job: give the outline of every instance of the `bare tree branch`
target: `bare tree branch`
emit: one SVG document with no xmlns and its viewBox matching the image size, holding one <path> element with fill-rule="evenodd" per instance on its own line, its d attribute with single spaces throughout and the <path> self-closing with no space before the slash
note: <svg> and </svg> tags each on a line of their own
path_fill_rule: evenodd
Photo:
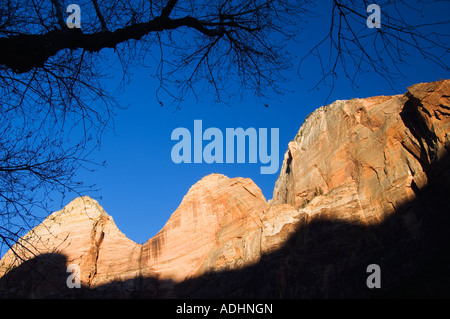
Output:
<svg viewBox="0 0 450 319">
<path fill-rule="evenodd" d="M 170 15 L 172 11 L 176 4 L 177 4 L 178 0 L 169 0 L 164 8 L 161 13 L 161 17 L 164 18 L 168 18 Z"/>
<path fill-rule="evenodd" d="M 380 28 L 370 29 L 366 26 L 368 1 L 358 2 L 343 0 L 333 0 L 330 13 L 331 19 L 329 30 L 308 52 L 300 61 L 298 71 L 300 75 L 305 62 L 312 57 L 318 58 L 322 69 L 322 76 L 313 87 L 317 88 L 328 83 L 330 90 L 326 103 L 331 95 L 336 80 L 339 74 L 351 82 L 354 88 L 358 88 L 357 76 L 369 72 L 377 74 L 393 87 L 393 82 L 403 76 L 402 66 L 407 64 L 408 57 L 415 54 L 420 55 L 446 71 L 450 70 L 450 63 L 448 59 L 450 34 L 444 31 L 450 26 L 450 20 L 434 20 L 432 16 L 422 17 L 426 22 L 418 23 L 423 11 L 431 5 L 419 0 L 413 2 L 395 1 L 386 0 L 378 3 L 382 12 L 382 24 Z"/>
<path fill-rule="evenodd" d="M 60 0 L 51 0 L 52 3 L 54 8 L 57 21 L 61 29 L 64 29 L 66 26 L 64 22 L 63 16 L 62 11 L 63 13 L 62 7 L 59 1 Z"/>
<path fill-rule="evenodd" d="M 97 0 L 92 0 L 92 2 L 94 6 L 96 14 L 101 24 L 102 30 L 103 31 L 108 31 L 108 29 L 104 18 L 100 10 Z"/>
</svg>

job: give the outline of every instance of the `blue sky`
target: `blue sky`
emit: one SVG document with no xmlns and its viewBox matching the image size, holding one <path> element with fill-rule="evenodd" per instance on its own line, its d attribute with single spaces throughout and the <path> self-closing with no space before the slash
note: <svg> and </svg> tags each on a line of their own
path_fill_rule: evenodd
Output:
<svg viewBox="0 0 450 319">
<path fill-rule="evenodd" d="M 250 92 L 232 105 L 212 104 L 207 96 L 202 100 L 188 99 L 180 105 L 182 109 L 175 111 L 173 107 L 160 106 L 155 97 L 155 90 L 158 84 L 145 68 L 130 68 L 130 81 L 118 95 L 120 102 L 129 106 L 126 110 L 121 110 L 115 118 L 115 129 L 106 131 L 100 149 L 90 156 L 99 163 L 106 159 L 107 165 L 92 173 L 80 171 L 77 178 L 87 184 L 96 184 L 97 192 L 85 192 L 99 201 L 109 215 L 113 217 L 120 230 L 131 239 L 139 243 L 145 242 L 159 231 L 179 205 L 190 187 L 204 176 L 213 173 L 220 173 L 230 177 L 249 177 L 261 188 L 266 199 L 271 199 L 274 185 L 279 173 L 268 175 L 259 174 L 261 163 L 251 164 L 183 164 L 174 164 L 171 159 L 171 151 L 176 142 L 171 140 L 171 131 L 182 126 L 193 132 L 194 120 L 202 120 L 203 128 L 216 127 L 225 132 L 225 128 L 279 128 L 279 167 L 281 165 L 288 142 L 292 140 L 308 114 L 324 104 L 330 88 L 322 85 L 319 89 L 311 89 L 320 78 L 318 62 L 312 59 L 303 65 L 302 78 L 298 77 L 297 68 L 300 59 L 327 30 L 327 26 L 319 20 L 304 26 L 305 30 L 298 37 L 298 42 L 290 42 L 289 49 L 295 56 L 292 69 L 285 75 L 289 81 L 279 84 L 287 90 L 282 96 L 269 100 L 257 100 Z M 332 94 L 327 104 L 339 99 L 363 98 L 368 96 L 401 94 L 406 92 L 407 87 L 415 83 L 434 81 L 440 78 L 449 78 L 449 73 L 419 56 L 409 58 L 410 65 L 402 68 L 405 77 L 395 81 L 393 88 L 383 79 L 373 72 L 358 77 L 359 90 L 355 90 L 345 78 L 339 75 Z M 114 81 L 121 79 L 121 72 L 112 68 L 110 74 Z M 444 17 L 443 12 L 450 12 L 441 8 L 433 13 Z M 68 196 L 63 204 L 67 204 L 73 197 Z M 110 90 L 116 89 L 111 85 Z"/>
</svg>

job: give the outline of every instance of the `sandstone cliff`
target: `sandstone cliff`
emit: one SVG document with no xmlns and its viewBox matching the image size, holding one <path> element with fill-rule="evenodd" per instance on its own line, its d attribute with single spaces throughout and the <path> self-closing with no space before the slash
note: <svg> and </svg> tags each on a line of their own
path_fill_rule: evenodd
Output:
<svg viewBox="0 0 450 319">
<path fill-rule="evenodd" d="M 450 206 L 447 198 L 450 193 L 450 80 L 413 85 L 404 95 L 375 97 L 336 102 L 318 109 L 307 118 L 293 141 L 289 143 L 272 199 L 267 202 L 260 190 L 250 179 L 230 178 L 217 174 L 207 176 L 192 186 L 177 209 L 160 232 L 143 245 L 138 245 L 122 234 L 96 201 L 87 197 L 77 198 L 62 210 L 54 213 L 20 240 L 0 261 L 0 295 L 10 297 L 302 297 L 310 298 L 387 296 L 392 295 L 450 295 L 444 287 L 448 279 L 439 278 L 449 271 L 449 238 L 446 229 L 450 224 Z M 381 289 L 370 290 L 366 284 L 366 267 L 374 262 L 382 268 L 383 284 Z M 82 289 L 68 289 L 66 268 L 70 263 L 80 266 Z"/>
</svg>

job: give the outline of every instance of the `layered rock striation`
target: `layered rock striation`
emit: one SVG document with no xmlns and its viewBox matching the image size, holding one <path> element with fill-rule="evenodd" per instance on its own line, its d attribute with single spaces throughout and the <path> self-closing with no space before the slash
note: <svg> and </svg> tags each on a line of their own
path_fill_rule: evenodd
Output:
<svg viewBox="0 0 450 319">
<path fill-rule="evenodd" d="M 450 226 L 450 206 L 447 198 L 450 193 L 450 80 L 443 81 L 418 84 L 409 88 L 405 94 L 338 101 L 318 109 L 307 118 L 294 139 L 289 143 L 271 201 L 267 201 L 257 186 L 248 178 L 229 178 L 219 174 L 208 175 L 193 185 L 161 231 L 143 245 L 136 244 L 123 234 L 95 200 L 88 197 L 77 198 L 62 210 L 54 213 L 20 240 L 0 261 L 0 295 L 7 297 L 140 297 L 172 298 L 203 297 L 228 298 L 232 297 L 343 298 L 400 295 L 447 294 L 444 281 L 438 278 L 449 270 L 449 238 L 445 227 Z M 382 270 L 382 289 L 369 289 L 366 283 L 367 267 L 376 263 Z M 66 282 L 68 265 L 79 265 L 82 288 L 69 290 Z"/>
</svg>

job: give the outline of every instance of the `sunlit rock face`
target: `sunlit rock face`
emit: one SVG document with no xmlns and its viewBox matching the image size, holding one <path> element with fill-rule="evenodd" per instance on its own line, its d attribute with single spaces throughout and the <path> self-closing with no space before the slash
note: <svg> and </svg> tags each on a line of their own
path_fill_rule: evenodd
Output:
<svg viewBox="0 0 450 319">
<path fill-rule="evenodd" d="M 16 266 L 22 264 L 22 262 L 43 254 L 60 254 L 63 259 L 62 264 L 55 264 L 54 260 L 39 268 L 42 276 L 48 276 L 50 282 L 54 273 L 66 272 L 66 277 L 70 275 L 66 271 L 66 265 L 75 264 L 80 267 L 81 284 L 88 287 L 107 283 L 113 280 L 134 278 L 137 274 L 137 268 L 132 265 L 139 258 L 141 247 L 126 237 L 116 226 L 111 216 L 108 215 L 96 201 L 88 197 L 81 197 L 74 200 L 63 209 L 48 216 L 43 222 L 20 239 L 18 243 L 9 251 L 5 255 L 0 263 L 0 276 L 10 270 L 11 266 Z M 11 284 L 11 289 L 20 294 L 27 294 L 31 297 L 40 295 L 32 290 L 28 291 L 22 291 L 22 287 Z M 50 284 L 48 288 L 50 294 L 56 293 Z M 23 281 L 23 275 L 18 278 L 13 279 L 13 284 L 16 280 Z M 52 272 L 47 271 L 48 267 L 53 268 Z M 66 286 L 65 280 L 61 283 Z M 62 259 L 54 258 L 59 261 Z"/>
<path fill-rule="evenodd" d="M 161 279 L 170 279 L 177 282 L 200 275 L 206 271 L 239 267 L 249 263 L 257 261 L 260 254 L 260 234 L 261 222 L 260 217 L 268 207 L 265 199 L 261 191 L 250 179 L 238 178 L 231 179 L 222 175 L 214 174 L 204 178 L 192 186 L 177 209 L 160 232 L 143 245 L 142 266 L 144 272 L 155 275 Z"/>
<path fill-rule="evenodd" d="M 405 204 L 412 201 L 415 197 L 414 189 L 421 188 L 427 184 L 427 176 L 424 167 L 440 161 L 447 152 L 450 135 L 449 80 L 427 84 L 418 84 L 409 88 L 407 94 L 395 96 L 384 96 L 346 101 L 337 101 L 312 113 L 301 127 L 294 140 L 290 142 L 275 188 L 272 204 L 288 203 L 313 215 L 328 207 L 328 217 L 339 219 L 351 219 L 370 224 L 379 222 Z M 338 208 L 342 202 L 353 202 L 353 207 Z"/>
<path fill-rule="evenodd" d="M 62 210 L 52 214 L 41 224 L 24 236 L 0 261 L 0 297 L 153 297 L 158 298 L 197 297 L 346 298 L 399 295 L 406 294 L 446 294 L 438 289 L 445 287 L 445 280 L 438 280 L 439 276 L 448 272 L 448 243 L 450 176 L 449 164 L 450 134 L 450 80 L 412 85 L 405 94 L 338 101 L 318 109 L 307 117 L 295 138 L 289 143 L 271 201 L 267 201 L 258 187 L 248 178 L 231 178 L 218 174 L 208 175 L 192 186 L 164 227 L 143 245 L 132 242 L 116 226 L 113 220 L 94 199 L 87 197 L 76 198 Z M 370 263 L 379 265 L 382 272 L 382 288 L 372 289 L 367 286 L 367 267 Z M 69 264 L 79 267 L 80 288 L 68 288 Z"/>
</svg>

